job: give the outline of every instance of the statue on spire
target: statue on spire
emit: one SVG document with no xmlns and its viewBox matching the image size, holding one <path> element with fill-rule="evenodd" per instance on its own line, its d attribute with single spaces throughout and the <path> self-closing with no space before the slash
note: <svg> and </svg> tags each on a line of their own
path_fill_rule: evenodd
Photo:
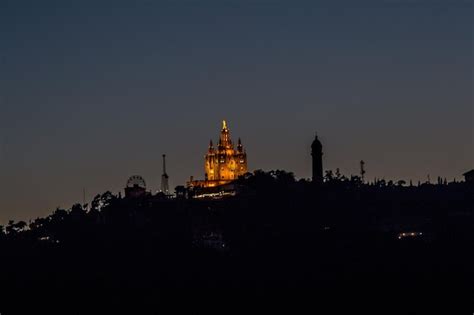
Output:
<svg viewBox="0 0 474 315">
<path fill-rule="evenodd" d="M 230 137 L 230 133 L 225 120 L 223 120 L 222 128 L 220 137 L 219 142 L 219 150 L 222 150 L 233 149 L 233 145 L 231 140 Z"/>
</svg>

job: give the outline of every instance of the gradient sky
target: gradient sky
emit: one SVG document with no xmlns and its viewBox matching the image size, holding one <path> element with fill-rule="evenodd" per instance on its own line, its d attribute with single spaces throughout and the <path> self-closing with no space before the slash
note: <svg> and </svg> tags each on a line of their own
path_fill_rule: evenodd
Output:
<svg viewBox="0 0 474 315">
<path fill-rule="evenodd" d="M 461 179 L 461 173 L 474 167 L 473 140 L 473 1 L 402 0 L 358 1 L 203 1 L 43 1 L 1 0 L 0 5 L 0 225 L 10 219 L 28 219 L 47 215 L 58 206 L 67 208 L 82 200 L 82 189 L 86 187 L 88 199 L 106 190 L 121 191 L 129 175 L 142 174 L 151 190 L 159 189 L 162 153 L 169 155 L 170 188 L 183 184 L 188 177 L 203 178 L 203 158 L 210 138 L 217 139 L 222 119 L 227 119 L 233 138 L 241 137 L 248 153 L 250 169 L 283 169 L 294 172 L 297 177 L 310 177 L 310 144 L 316 130 L 324 144 L 324 169 L 340 168 L 346 175 L 358 173 L 359 160 L 366 160 L 367 178 L 426 180 L 427 175 Z"/>
</svg>

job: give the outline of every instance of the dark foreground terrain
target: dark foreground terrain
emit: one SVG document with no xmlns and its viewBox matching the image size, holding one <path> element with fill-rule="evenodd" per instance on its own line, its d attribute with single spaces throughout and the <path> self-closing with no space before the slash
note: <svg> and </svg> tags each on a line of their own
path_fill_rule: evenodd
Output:
<svg viewBox="0 0 474 315">
<path fill-rule="evenodd" d="M 192 309 L 192 313 L 203 313 L 210 309 L 222 313 L 234 311 L 268 313 L 278 310 L 288 313 L 311 313 L 366 312 L 408 314 L 460 313 L 471 314 L 474 310 L 474 188 L 466 183 L 448 183 L 412 185 L 379 182 L 365 185 L 356 177 L 349 179 L 329 174 L 322 186 L 303 181 L 295 181 L 291 173 L 277 171 L 268 173 L 257 172 L 239 180 L 239 195 L 219 199 L 192 199 L 183 197 L 171 199 L 158 195 L 139 198 L 122 198 L 109 193 L 97 196 L 88 208 L 78 204 L 69 210 L 58 209 L 50 216 L 29 222 L 9 222 L 0 237 L 1 291 L 0 314 L 43 312 L 69 314 L 116 313 L 132 307 L 132 314 L 158 314 L 166 307 L 176 310 Z"/>
</svg>

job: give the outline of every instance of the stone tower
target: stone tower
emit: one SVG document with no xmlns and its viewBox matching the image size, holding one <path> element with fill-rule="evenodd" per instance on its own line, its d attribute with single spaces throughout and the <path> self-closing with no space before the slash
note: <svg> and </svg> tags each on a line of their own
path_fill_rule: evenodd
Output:
<svg viewBox="0 0 474 315">
<path fill-rule="evenodd" d="M 322 149 L 322 145 L 318 138 L 318 136 L 316 135 L 311 147 L 312 163 L 312 181 L 315 183 L 322 183 L 323 181 L 323 171 L 322 156 L 323 154 Z"/>
</svg>

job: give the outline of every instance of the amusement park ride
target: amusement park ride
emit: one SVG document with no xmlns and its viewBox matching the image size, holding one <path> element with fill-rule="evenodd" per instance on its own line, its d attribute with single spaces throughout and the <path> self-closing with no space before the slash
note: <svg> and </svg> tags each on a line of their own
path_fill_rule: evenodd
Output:
<svg viewBox="0 0 474 315">
<path fill-rule="evenodd" d="M 125 189 L 125 196 L 128 198 L 135 198 L 144 196 L 147 193 L 146 188 L 146 183 L 142 176 L 136 175 L 129 177 Z"/>
</svg>

